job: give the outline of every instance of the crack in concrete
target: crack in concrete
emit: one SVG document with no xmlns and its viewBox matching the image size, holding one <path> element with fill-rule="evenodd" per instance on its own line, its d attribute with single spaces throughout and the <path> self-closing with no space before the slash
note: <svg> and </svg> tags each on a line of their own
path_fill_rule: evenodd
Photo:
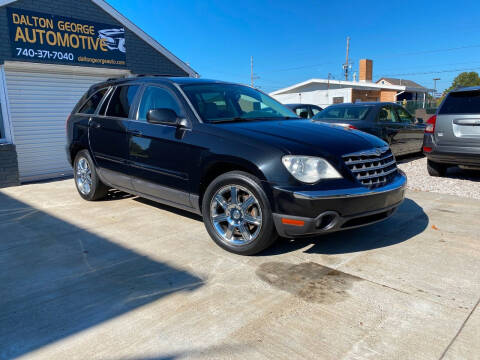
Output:
<svg viewBox="0 0 480 360">
<path fill-rule="evenodd" d="M 443 360 L 448 351 L 456 340 L 462 331 L 468 321 L 480 303 L 480 297 L 464 321 L 459 329 L 455 335 L 447 346 L 442 354 L 439 358 L 439 360 Z"/>
</svg>

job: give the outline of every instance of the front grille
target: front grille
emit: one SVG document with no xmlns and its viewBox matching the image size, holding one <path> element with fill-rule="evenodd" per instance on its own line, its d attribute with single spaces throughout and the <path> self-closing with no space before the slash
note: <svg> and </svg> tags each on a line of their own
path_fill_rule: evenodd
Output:
<svg viewBox="0 0 480 360">
<path fill-rule="evenodd" d="M 395 159 L 389 147 L 384 147 L 345 155 L 344 154 L 343 159 L 346 165 L 357 180 L 367 187 L 372 188 L 383 186 L 391 182 L 397 172 L 397 168 Z"/>
</svg>

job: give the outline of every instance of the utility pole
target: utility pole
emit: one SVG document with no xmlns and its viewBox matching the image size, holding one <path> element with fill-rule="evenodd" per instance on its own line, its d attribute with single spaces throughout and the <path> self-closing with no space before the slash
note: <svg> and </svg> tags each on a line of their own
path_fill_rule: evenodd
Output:
<svg viewBox="0 0 480 360">
<path fill-rule="evenodd" d="M 349 48 L 350 38 L 351 37 L 347 36 L 346 57 L 346 61 L 344 65 L 343 66 L 344 73 L 345 77 L 345 80 L 348 81 L 348 75 L 350 66 L 349 61 Z"/>
<path fill-rule="evenodd" d="M 251 65 L 250 63 L 251 71 L 251 87 L 254 88 L 254 80 L 259 79 L 260 77 L 256 75 L 253 71 L 253 56 L 251 56 Z"/>
<path fill-rule="evenodd" d="M 253 89 L 254 85 L 253 72 L 253 56 L 251 56 L 251 86 Z"/>
<path fill-rule="evenodd" d="M 439 78 L 433 78 L 434 84 L 434 89 L 433 98 L 435 98 L 437 91 L 436 83 L 438 80 L 442 80 Z"/>
</svg>

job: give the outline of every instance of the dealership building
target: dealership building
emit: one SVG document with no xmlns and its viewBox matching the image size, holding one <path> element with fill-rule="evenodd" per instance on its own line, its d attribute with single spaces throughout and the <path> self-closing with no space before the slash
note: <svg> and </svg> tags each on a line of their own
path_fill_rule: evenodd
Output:
<svg viewBox="0 0 480 360">
<path fill-rule="evenodd" d="M 67 160 L 65 150 L 65 122 L 73 107 L 87 89 L 93 84 L 109 78 L 126 77 L 138 74 L 159 74 L 198 77 L 196 72 L 104 1 L 100 0 L 0 0 L 0 187 L 16 185 L 20 183 L 70 175 L 72 170 Z"/>
</svg>

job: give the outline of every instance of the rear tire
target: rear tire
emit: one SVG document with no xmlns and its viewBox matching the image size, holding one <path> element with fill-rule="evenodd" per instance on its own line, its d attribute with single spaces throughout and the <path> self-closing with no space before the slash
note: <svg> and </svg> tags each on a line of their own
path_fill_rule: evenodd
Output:
<svg viewBox="0 0 480 360">
<path fill-rule="evenodd" d="M 427 160 L 427 170 L 430 176 L 437 177 L 441 177 L 445 176 L 448 166 L 444 164 L 434 162 L 430 160 Z"/>
<path fill-rule="evenodd" d="M 204 224 L 211 238 L 221 247 L 230 252 L 241 255 L 253 255 L 271 246 L 278 237 L 274 225 L 270 203 L 262 187 L 259 179 L 249 173 L 238 171 L 233 171 L 221 175 L 212 181 L 205 191 L 202 203 L 202 211 Z"/>
<path fill-rule="evenodd" d="M 81 150 L 76 155 L 74 163 L 74 174 L 75 184 L 80 195 L 84 199 L 90 201 L 95 201 L 105 197 L 109 188 L 101 182 L 96 171 L 92 158 L 87 150 Z"/>
</svg>

